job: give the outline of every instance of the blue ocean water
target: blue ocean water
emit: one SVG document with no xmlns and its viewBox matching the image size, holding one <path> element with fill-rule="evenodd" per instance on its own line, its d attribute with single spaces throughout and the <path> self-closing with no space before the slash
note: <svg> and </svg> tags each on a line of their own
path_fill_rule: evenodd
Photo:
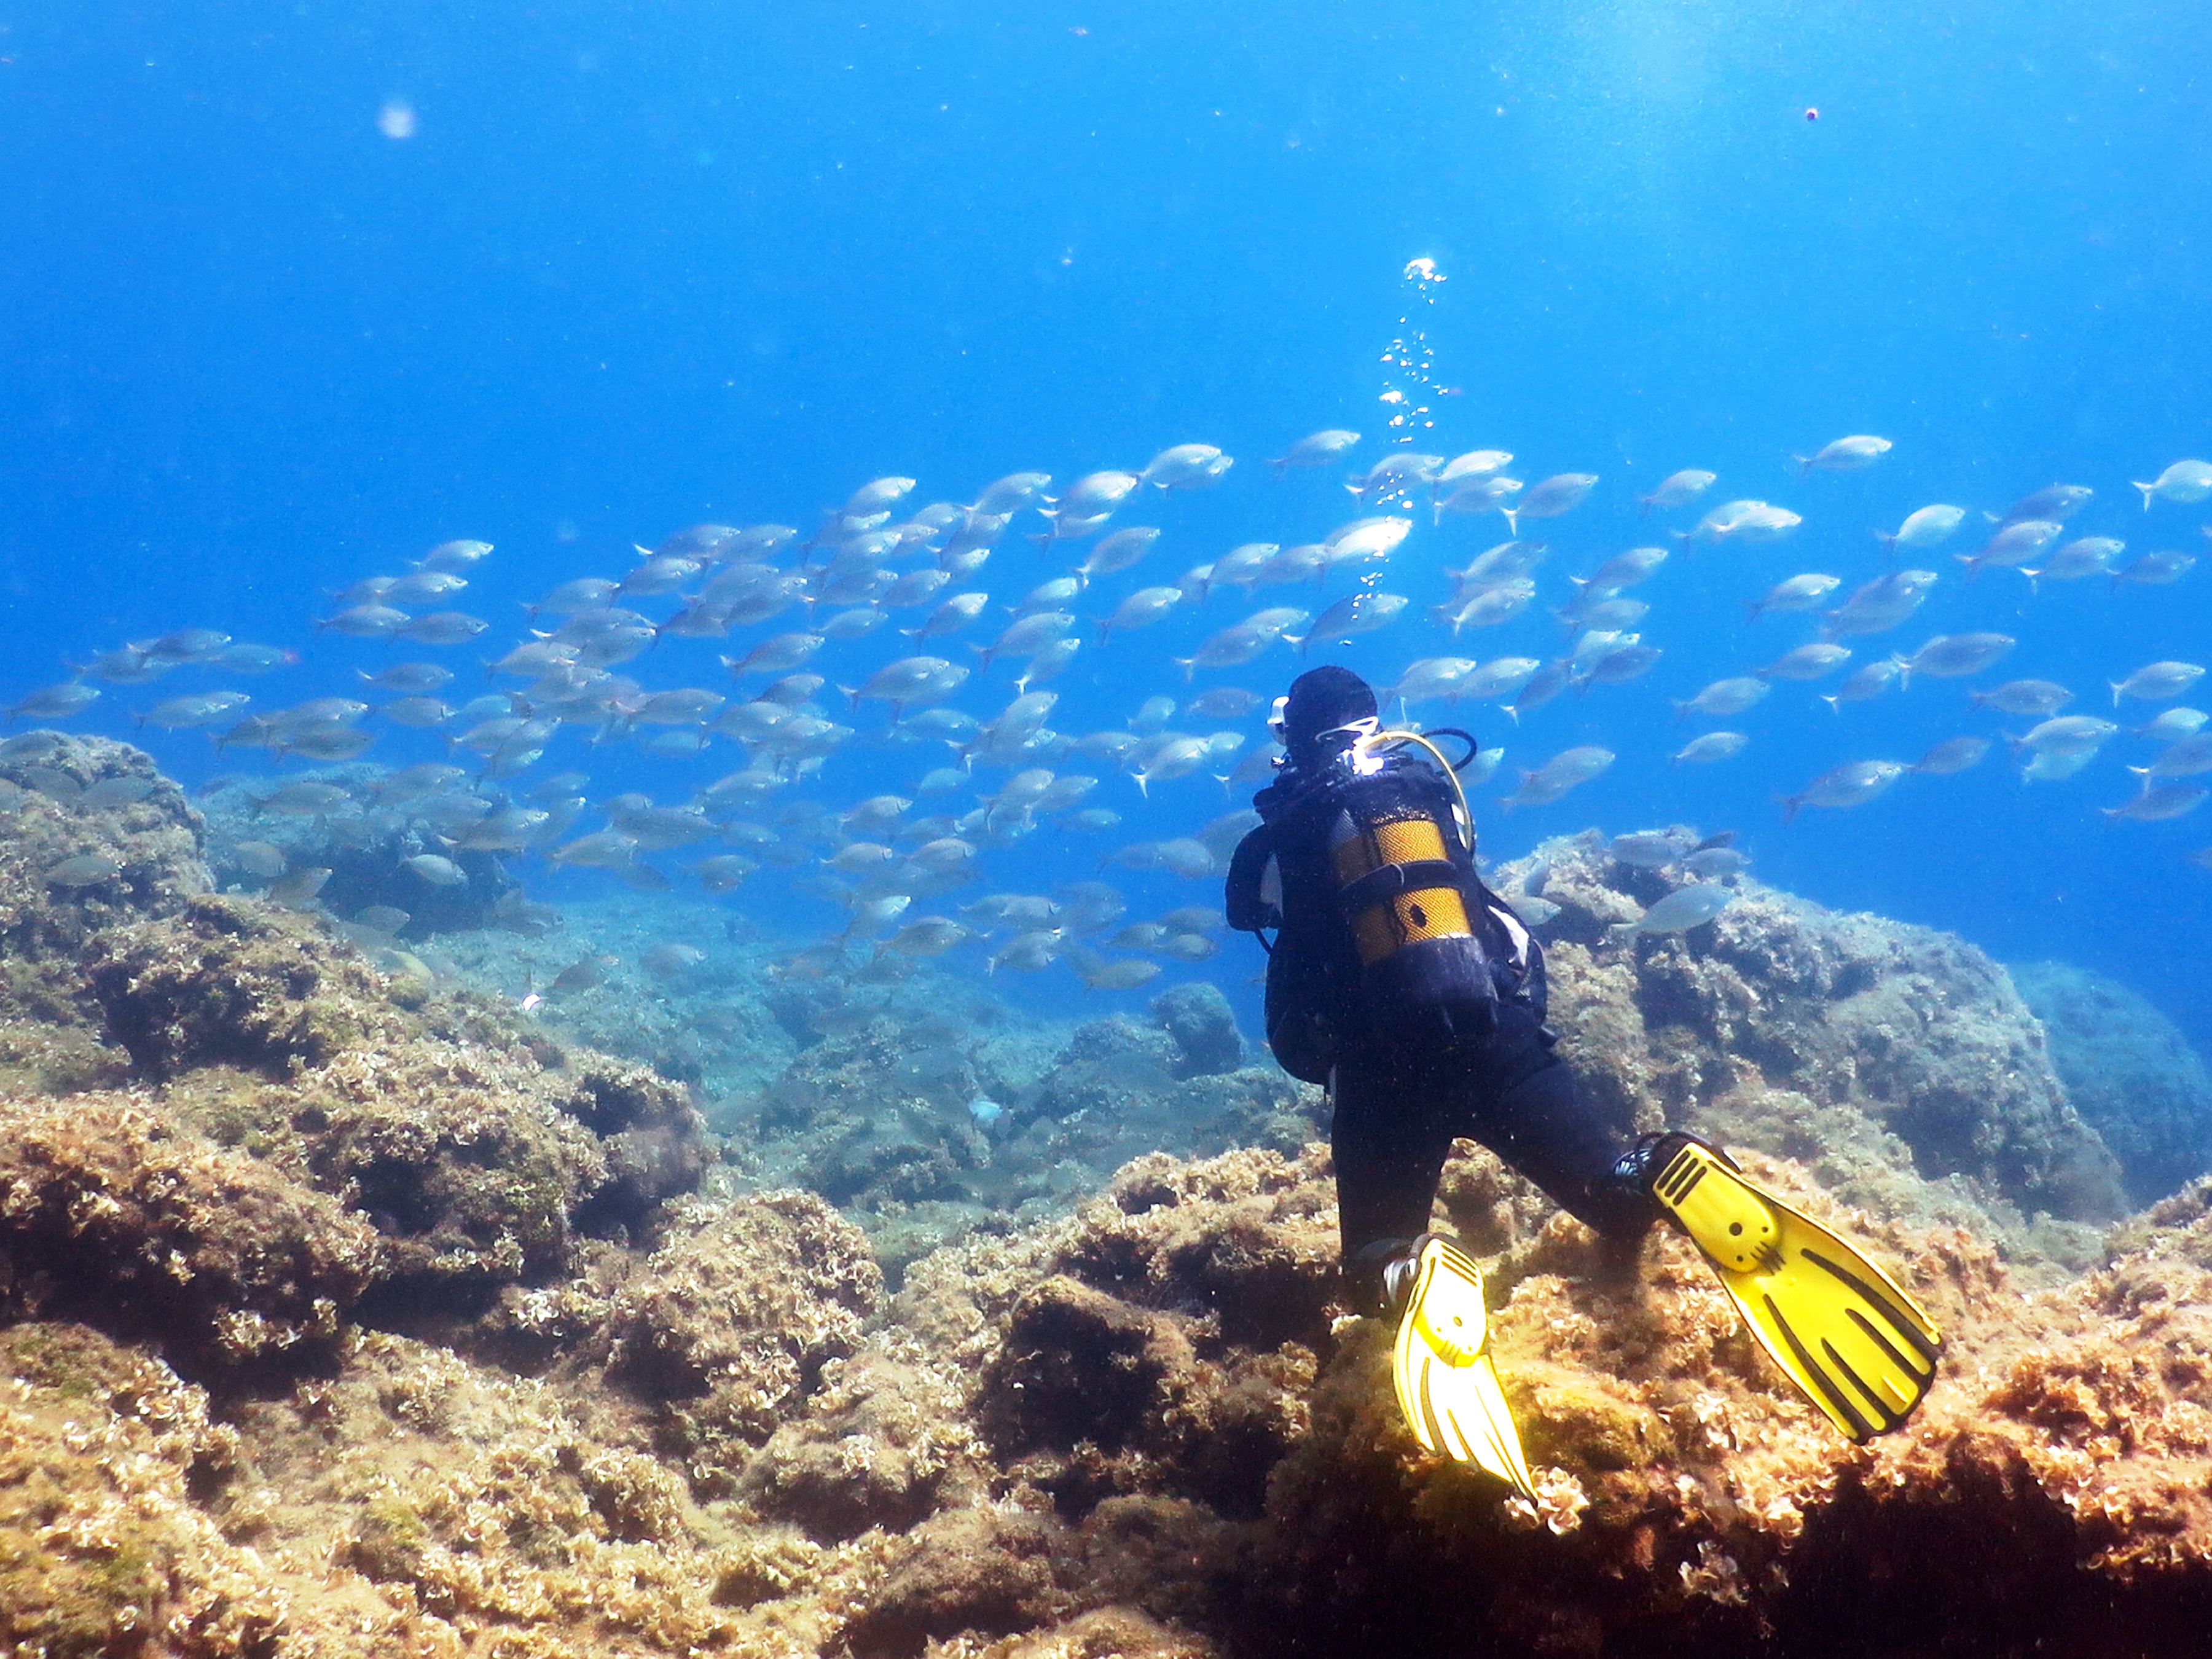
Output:
<svg viewBox="0 0 2212 1659">
<path fill-rule="evenodd" d="M 1759 496 L 1804 515 L 1791 541 L 1680 553 L 1643 589 L 1656 669 L 1508 721 L 1492 704 L 1425 708 L 1529 764 L 1577 742 L 1615 750 L 1614 769 L 1554 806 L 1483 822 L 1494 854 L 1583 826 L 1738 828 L 1760 878 L 1824 902 L 1953 928 L 2008 960 L 2057 957 L 2115 974 L 2212 1042 L 2212 991 L 2196 935 L 2212 910 L 2212 876 L 2183 861 L 2212 823 L 2107 823 L 2152 751 L 2124 735 L 2076 778 L 2024 787 L 1998 754 L 1960 778 L 1910 777 L 1868 806 L 1782 821 L 1771 798 L 1846 760 L 1914 757 L 1940 738 L 2020 729 L 1942 680 L 1838 714 L 1790 684 L 1739 721 L 1753 746 L 1723 767 L 1674 769 L 1673 699 L 1812 636 L 1803 617 L 1743 623 L 1740 603 L 1797 570 L 1863 581 L 1887 568 L 1870 532 L 1931 501 L 1992 511 L 2061 479 L 2097 492 L 2069 532 L 2205 554 L 2203 506 L 2142 506 L 2129 482 L 2207 452 L 2206 252 L 2191 173 L 2208 147 L 2205 39 L 2182 6 L 1531 5 L 1499 16 L 1449 6 L 483 6 L 240 5 L 15 10 L 0 36 L 0 120 L 15 190 L 1 231 L 1 614 L 9 701 L 99 648 L 193 624 L 300 649 L 301 665 L 245 685 L 262 708 L 343 689 L 352 666 L 427 654 L 471 663 L 520 631 L 520 602 L 702 520 L 809 526 L 872 476 L 919 478 L 914 501 L 957 500 L 1022 467 L 1068 477 L 1201 440 L 1239 458 L 1217 489 L 1133 501 L 1115 520 L 1166 532 L 1143 564 L 1085 596 L 1083 617 L 1244 541 L 1310 542 L 1358 513 L 1337 467 L 1273 481 L 1261 460 L 1315 428 L 1357 428 L 1366 463 L 1406 436 L 1434 453 L 1508 448 L 1516 478 L 1595 472 L 1591 501 L 1548 525 L 1537 608 L 1452 645 L 1416 614 L 1333 654 L 1384 680 L 1418 656 L 1556 654 L 1565 579 L 1654 536 L 1634 497 L 1680 466 L 1721 474 L 1708 502 Z M 1971 628 L 2019 637 L 1997 672 L 2060 680 L 2109 713 L 2104 684 L 2153 659 L 2204 659 L 2212 568 L 2158 589 L 1963 577 L 1974 524 L 1928 561 L 1944 578 L 1922 614 L 1859 657 Z M 464 535 L 498 545 L 459 603 L 495 624 L 478 645 L 435 654 L 316 635 L 326 591 Z M 1182 690 L 1170 659 L 1261 603 L 1321 604 L 1273 588 L 1085 652 L 1057 681 L 1054 727 L 1075 734 L 1123 723 L 1146 694 Z M 982 890 L 1047 890 L 1121 842 L 1183 834 L 1238 804 L 1201 776 L 1138 793 L 1109 771 L 1095 798 L 1126 819 L 1102 838 L 1040 835 L 988 855 Z M 568 733 L 545 761 L 672 802 L 743 762 L 733 745 L 672 763 Z M 1377 585 L 1426 605 L 1504 527 L 1422 513 Z M 872 744 L 874 711 L 814 791 L 833 804 L 908 785 L 946 757 Z M 1435 427 L 1391 434 L 1389 349 L 1420 330 Z M 731 688 L 708 642 L 670 641 L 627 669 L 650 684 Z M 1894 441 L 1872 470 L 1798 480 L 1785 456 L 1854 432 Z M 977 582 L 1008 601 L 1073 562 L 1010 536 Z M 131 711 L 211 678 L 113 689 L 76 727 L 131 735 Z M 181 733 L 152 745 L 185 777 L 261 767 Z M 1200 680 L 1273 693 L 1299 665 L 1284 650 Z M 1213 897 L 1207 883 L 1129 878 L 1133 915 Z M 734 902 L 799 927 L 841 921 L 836 910 L 750 889 Z M 823 654 L 845 684 L 899 645 L 884 629 Z M 987 716 L 1013 694 L 1006 667 L 973 679 L 954 703 Z M 1241 988 L 1252 956 L 1237 941 L 1206 972 Z M 398 762 L 441 750 L 411 733 L 372 752 Z M 1424 257 L 1448 279 L 1425 289 L 1402 273 Z M 1074 997 L 1064 973 L 1021 989 Z"/>
</svg>

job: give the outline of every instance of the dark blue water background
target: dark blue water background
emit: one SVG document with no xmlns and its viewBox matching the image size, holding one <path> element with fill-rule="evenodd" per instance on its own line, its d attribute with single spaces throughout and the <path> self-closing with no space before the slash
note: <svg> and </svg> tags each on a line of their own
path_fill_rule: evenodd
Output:
<svg viewBox="0 0 2212 1659">
<path fill-rule="evenodd" d="M 2072 781 L 2025 788 L 1999 763 L 1784 828 L 1770 798 L 1844 759 L 1915 756 L 1954 732 L 2004 728 L 1948 682 L 1837 715 L 1794 685 L 1744 719 L 1748 755 L 1690 775 L 1663 759 L 1683 738 L 1666 701 L 1810 636 L 1802 617 L 1742 625 L 1738 603 L 1797 569 L 1864 580 L 1882 567 L 1869 530 L 1931 500 L 1990 508 L 2062 477 L 2099 492 L 2073 531 L 2201 552 L 2203 508 L 2141 508 L 2127 482 L 2212 447 L 2201 172 L 2212 47 L 2187 6 L 1596 5 L 23 5 L 0 33 L 0 130 L 12 189 L 0 226 L 0 614 L 11 698 L 87 651 L 195 622 L 307 651 L 302 668 L 251 684 L 260 707 L 338 688 L 344 669 L 394 653 L 311 635 L 321 591 L 465 534 L 500 546 L 465 604 L 510 635 L 519 600 L 700 519 L 804 524 L 876 473 L 917 476 L 920 500 L 957 498 L 1018 466 L 1067 476 L 1204 439 L 1243 459 L 1216 493 L 1133 506 L 1116 521 L 1169 527 L 1153 556 L 1084 609 L 1249 539 L 1311 540 L 1356 510 L 1333 472 L 1271 483 L 1260 458 L 1324 424 L 1384 437 L 1380 355 L 1413 315 L 1435 351 L 1438 452 L 1505 447 L 1522 478 L 1583 469 L 1603 477 L 1591 504 L 1549 526 L 1544 602 L 1565 599 L 1564 577 L 1649 536 L 1632 498 L 1680 465 L 1805 514 L 1795 544 L 1680 557 L 1643 592 L 1665 660 L 1648 679 L 1553 704 L 1517 732 L 1492 707 L 1461 711 L 1520 762 L 1595 740 L 1621 754 L 1612 775 L 1551 809 L 1486 823 L 1495 852 L 1594 822 L 1615 831 L 1673 818 L 1742 829 L 1760 876 L 1823 901 L 1954 928 L 2009 960 L 2057 956 L 2118 974 L 2212 1042 L 2212 978 L 2202 967 L 2212 877 L 2180 860 L 2212 836 L 2212 811 L 2165 825 L 2107 825 L 2146 752 L 2124 741 Z M 2212 568 L 2160 591 L 1959 580 L 1966 532 L 1923 617 L 1868 653 L 1956 627 L 1999 627 L 2023 641 L 2000 673 L 2056 677 L 2089 695 L 2142 661 L 2212 652 Z M 1244 613 L 1220 596 L 1200 615 L 1087 655 L 1059 683 L 1061 731 L 1119 723 L 1196 639 Z M 1183 832 L 1230 804 L 1204 779 L 1164 787 L 1149 806 L 1111 777 L 1097 799 L 1128 814 L 1125 840 Z M 739 757 L 669 763 L 579 750 L 571 735 L 550 759 L 678 800 Z M 1433 601 L 1439 568 L 1503 537 L 1495 520 L 1416 532 L 1382 586 Z M 902 787 L 943 757 L 857 746 L 832 762 L 825 799 Z M 1873 472 L 1795 482 L 1784 457 L 1850 431 L 1896 441 Z M 1091 852 L 1040 837 L 994 860 L 987 888 L 1089 874 Z M 1407 621 L 1341 654 L 1381 677 L 1449 646 Z M 1564 635 L 1540 613 L 1455 647 L 1485 659 L 1556 649 Z M 653 684 L 720 684 L 709 647 L 672 643 L 642 665 Z M 1011 539 L 983 583 L 1012 599 L 1054 567 Z M 129 732 L 128 710 L 205 679 L 114 690 L 85 728 Z M 189 734 L 155 745 L 187 776 L 222 765 Z M 1280 652 L 1221 681 L 1273 690 L 1296 665 Z M 1400 273 L 1419 255 L 1449 276 L 1424 308 Z M 1128 884 L 1153 907 L 1211 896 L 1161 878 Z M 842 678 L 893 653 L 879 633 L 835 659 Z M 984 714 L 1012 694 L 1001 668 L 958 699 Z M 384 137 L 380 108 L 415 109 L 414 137 Z"/>
</svg>

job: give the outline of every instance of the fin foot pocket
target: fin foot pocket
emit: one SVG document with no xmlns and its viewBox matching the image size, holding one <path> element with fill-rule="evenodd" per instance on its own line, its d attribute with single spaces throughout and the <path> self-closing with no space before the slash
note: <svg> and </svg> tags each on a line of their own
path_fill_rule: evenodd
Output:
<svg viewBox="0 0 2212 1659">
<path fill-rule="evenodd" d="M 1902 1425 L 1933 1383 L 1942 1345 L 1942 1334 L 1926 1311 L 1884 1271 L 1843 1240 L 1751 1182 L 1725 1154 L 1690 1135 L 1675 1133 L 1659 1146 L 1650 1190 L 1711 1266 L 1755 1338 L 1809 1401 L 1851 1440 L 1860 1443 Z"/>
</svg>

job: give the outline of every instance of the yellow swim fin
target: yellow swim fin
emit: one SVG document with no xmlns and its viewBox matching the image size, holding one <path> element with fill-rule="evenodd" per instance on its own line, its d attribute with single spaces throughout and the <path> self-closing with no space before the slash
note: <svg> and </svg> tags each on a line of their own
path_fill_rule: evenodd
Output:
<svg viewBox="0 0 2212 1659">
<path fill-rule="evenodd" d="M 1486 1317 L 1479 1267 L 1449 1241 L 1431 1234 L 1420 1241 L 1414 1265 L 1414 1284 L 1397 1331 L 1393 1353 L 1393 1378 L 1401 1408 L 1415 1437 L 1431 1453 L 1477 1464 L 1529 1498 L 1535 1497 L 1516 1426 L 1486 1347 Z"/>
<path fill-rule="evenodd" d="M 1751 1182 L 1725 1154 L 1690 1135 L 1676 1133 L 1658 1143 L 1650 1189 L 1711 1265 L 1754 1336 L 1807 1397 L 1853 1441 L 1860 1443 L 1902 1425 L 1934 1382 L 1943 1338 L 1927 1312 L 1885 1272 L 1835 1235 Z"/>
</svg>

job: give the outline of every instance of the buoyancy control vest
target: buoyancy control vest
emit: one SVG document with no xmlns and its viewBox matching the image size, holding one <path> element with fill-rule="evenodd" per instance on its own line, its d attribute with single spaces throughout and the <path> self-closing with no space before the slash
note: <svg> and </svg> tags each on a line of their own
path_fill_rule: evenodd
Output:
<svg viewBox="0 0 2212 1659">
<path fill-rule="evenodd" d="M 1267 1019 L 1270 1045 L 1291 1074 L 1320 1082 L 1341 1058 L 1479 1042 L 1493 1030 L 1501 1000 L 1518 1000 L 1542 1024 L 1545 996 L 1540 950 L 1508 905 L 1491 893 L 1475 872 L 1472 830 L 1458 809 L 1458 793 L 1441 770 L 1412 757 L 1353 749 L 1307 776 L 1289 773 L 1254 799 L 1263 820 L 1232 857 L 1225 899 L 1231 926 L 1249 931 L 1279 927 L 1268 970 Z M 1266 869 L 1273 864 L 1280 896 L 1265 894 Z"/>
</svg>

